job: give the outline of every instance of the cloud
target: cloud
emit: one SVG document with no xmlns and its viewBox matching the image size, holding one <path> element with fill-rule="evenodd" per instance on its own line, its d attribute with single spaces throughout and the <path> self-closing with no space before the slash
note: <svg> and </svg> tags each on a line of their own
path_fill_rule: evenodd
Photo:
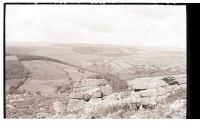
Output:
<svg viewBox="0 0 200 123">
<path fill-rule="evenodd" d="M 36 42 L 62 42 L 71 43 L 75 42 L 82 43 L 93 43 L 116 44 L 135 45 L 152 46 L 175 47 L 186 47 L 186 10 L 185 6 L 154 5 L 7 5 L 6 10 L 6 41 L 13 41 Z"/>
</svg>

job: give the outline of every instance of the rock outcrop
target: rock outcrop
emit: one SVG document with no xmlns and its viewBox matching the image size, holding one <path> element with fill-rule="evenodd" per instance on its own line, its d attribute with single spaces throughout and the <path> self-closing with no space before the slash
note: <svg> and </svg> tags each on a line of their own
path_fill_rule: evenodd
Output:
<svg viewBox="0 0 200 123">
<path fill-rule="evenodd" d="M 160 87 L 166 86 L 168 84 L 160 77 L 158 77 L 154 78 L 156 77 L 152 77 L 150 78 L 135 78 L 137 79 L 127 81 L 128 85 L 129 85 L 129 89 L 132 90 L 138 91 L 148 89 Z"/>
<path fill-rule="evenodd" d="M 87 102 L 88 102 L 92 99 L 94 100 L 100 98 L 100 99 L 111 94 L 112 94 L 112 88 L 108 83 L 107 85 L 107 81 L 103 79 L 83 79 L 82 81 L 75 83 L 74 84 L 73 91 L 70 95 L 70 98 L 68 106 L 68 110 L 71 112 L 76 112 L 82 110 Z"/>
<path fill-rule="evenodd" d="M 129 90 L 123 92 L 113 93 L 111 87 L 106 80 L 102 79 L 84 79 L 80 82 L 74 84 L 73 92 L 71 93 L 69 102 L 68 106 L 68 110 L 73 114 L 79 112 L 77 115 L 82 118 L 117 118 L 118 115 L 120 119 L 125 116 L 122 116 L 123 112 L 128 112 L 132 111 L 139 112 L 144 110 L 147 111 L 156 110 L 156 107 L 164 100 L 165 100 L 172 95 L 176 95 L 180 90 L 186 90 L 186 75 L 176 75 L 178 76 L 162 77 L 140 78 L 134 80 L 128 81 L 130 87 Z M 177 107 L 185 107 L 181 101 L 181 106 L 179 106 L 177 102 L 173 102 L 168 106 L 167 111 L 169 108 L 174 111 L 179 110 Z M 133 114 L 130 118 L 135 116 Z M 149 115 L 152 113 L 148 113 Z"/>
</svg>

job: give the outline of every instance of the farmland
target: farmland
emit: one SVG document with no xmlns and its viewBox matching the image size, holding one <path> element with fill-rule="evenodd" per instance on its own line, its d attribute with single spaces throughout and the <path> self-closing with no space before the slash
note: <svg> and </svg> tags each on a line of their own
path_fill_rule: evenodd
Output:
<svg viewBox="0 0 200 123">
<path fill-rule="evenodd" d="M 129 118 L 133 117 L 132 115 L 138 115 L 139 112 L 144 113 L 151 110 L 145 107 L 147 107 L 155 104 L 154 103 L 150 104 L 143 103 L 144 97 L 140 97 L 135 103 L 144 105 L 145 112 L 137 111 L 138 113 L 134 113 L 132 108 L 125 109 L 121 105 L 120 100 L 124 101 L 125 97 L 132 98 L 139 98 L 138 95 L 145 95 L 147 90 L 148 91 L 152 92 L 155 86 L 156 91 L 161 90 L 165 90 L 162 94 L 158 96 L 154 94 L 154 98 L 158 99 L 162 98 L 159 96 L 166 96 L 165 99 L 172 98 L 171 102 L 162 102 L 166 106 L 162 106 L 158 100 L 158 105 L 167 109 L 167 105 L 171 105 L 174 101 L 184 99 L 185 101 L 186 67 L 186 53 L 184 49 L 176 49 L 141 47 L 110 45 L 80 44 L 68 44 L 56 43 L 58 44 L 40 45 L 18 45 L 6 46 L 6 88 L 7 98 L 6 96 L 7 114 L 7 118 L 18 118 L 23 117 L 36 118 L 52 118 L 56 117 L 67 118 L 73 117 L 78 118 L 90 116 L 98 118 L 103 118 L 107 116 L 104 111 L 108 110 L 109 114 L 112 115 L 120 111 L 114 111 L 110 112 L 109 106 L 103 111 L 104 113 L 97 112 L 98 116 L 91 114 L 84 114 L 84 116 L 75 115 L 72 112 L 91 111 L 87 108 L 90 104 L 95 105 L 99 103 L 98 100 L 104 100 L 105 102 L 109 99 L 112 99 L 108 102 L 114 102 L 110 105 L 119 107 L 124 109 L 121 113 L 123 113 L 123 118 Z M 32 113 L 30 110 L 29 102 L 36 99 L 35 104 L 31 103 L 35 108 Z M 117 101 L 113 100 L 113 95 L 122 95 L 125 96 Z M 171 77 L 173 78 L 168 80 L 174 85 L 170 85 L 164 77 Z M 16 110 L 22 106 L 24 110 L 20 110 L 23 116 Z M 40 110 L 40 104 L 43 110 L 38 114 L 36 110 Z M 131 84 L 138 82 L 144 83 L 144 85 Z M 159 117 L 167 118 L 166 113 Z M 151 95 L 144 100 L 152 99 Z M 25 115 L 25 112 L 30 112 L 29 116 Z M 152 112 L 158 111 L 160 109 L 156 108 Z M 181 99 L 178 99 L 177 95 L 181 95 Z M 44 105 L 41 101 L 46 99 Z M 77 104 L 77 107 L 71 104 Z M 18 105 L 14 108 L 12 105 Z M 125 100 L 128 104 L 130 101 Z M 81 109 L 74 110 L 79 107 Z M 137 93 L 132 95 L 132 92 Z M 154 116 L 150 116 L 149 117 L 154 118 Z M 117 116 L 122 116 L 118 114 Z"/>
</svg>

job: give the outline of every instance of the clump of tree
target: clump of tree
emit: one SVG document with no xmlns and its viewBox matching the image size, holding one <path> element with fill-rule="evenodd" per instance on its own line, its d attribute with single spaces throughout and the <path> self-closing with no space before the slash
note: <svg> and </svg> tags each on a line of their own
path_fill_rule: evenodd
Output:
<svg viewBox="0 0 200 123">
<path fill-rule="evenodd" d="M 86 73 L 85 72 L 83 69 L 78 68 L 78 72 L 82 73 Z"/>
<path fill-rule="evenodd" d="M 86 68 L 84 68 L 80 66 L 74 65 L 70 63 L 66 62 L 56 59 L 43 56 L 36 55 L 32 55 L 28 54 L 30 55 L 24 54 L 10 53 L 5 54 L 8 56 L 16 56 L 19 60 L 20 61 L 25 61 L 40 60 L 49 61 L 58 63 L 71 66 L 73 67 L 80 68 L 82 70 L 88 71 L 91 72 L 95 72 Z"/>
<path fill-rule="evenodd" d="M 41 91 L 36 91 L 35 94 L 40 95 L 42 94 Z"/>
<path fill-rule="evenodd" d="M 18 90 L 18 88 L 13 85 L 11 86 L 10 87 L 8 93 L 9 94 L 22 94 L 26 93 L 26 90 Z"/>
<path fill-rule="evenodd" d="M 24 78 L 28 75 L 26 74 L 30 74 L 30 71 L 24 67 L 25 66 L 20 63 L 16 61 L 17 62 L 10 62 L 6 63 L 6 68 L 5 66 L 6 70 L 6 80 L 11 79 L 19 79 Z"/>
</svg>

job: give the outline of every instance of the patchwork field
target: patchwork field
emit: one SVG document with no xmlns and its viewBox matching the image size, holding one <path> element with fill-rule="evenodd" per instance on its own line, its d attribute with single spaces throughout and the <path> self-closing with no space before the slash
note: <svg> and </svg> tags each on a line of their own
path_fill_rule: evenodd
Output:
<svg viewBox="0 0 200 123">
<path fill-rule="evenodd" d="M 185 118 L 185 114 L 180 114 L 179 111 L 185 111 L 186 79 L 186 53 L 185 49 L 138 47 L 111 45 L 77 44 L 61 44 L 38 45 L 7 45 L 6 48 L 6 107 L 7 111 L 6 114 L 8 118 L 36 118 L 107 118 L 133 118 L 137 116 L 141 118 L 156 118 L 157 115 L 160 118 Z M 111 102 L 108 107 L 103 107 L 104 111 L 98 111 L 98 104 L 100 100 Z M 169 105 L 176 105 L 176 100 L 185 102 L 182 107 L 175 109 L 169 109 Z M 164 108 L 164 111 L 169 110 L 167 115 L 163 112 L 159 114 L 158 107 Z M 155 112 L 152 116 L 145 117 L 140 115 L 149 112 Z M 113 99 L 117 95 L 121 95 L 124 99 L 120 98 L 117 102 Z M 156 89 L 161 95 L 155 95 L 152 89 Z M 32 112 L 30 111 L 31 105 L 38 107 Z M 30 101 L 35 99 L 39 99 L 33 104 L 29 105 Z M 145 97 L 146 99 L 140 95 L 144 95 L 149 92 L 150 96 Z M 124 103 L 118 101 L 125 101 L 128 107 L 123 107 Z M 46 108 L 39 109 L 41 103 Z M 112 109 L 116 106 L 122 110 L 116 110 Z M 24 115 L 27 110 L 30 114 L 30 116 Z M 19 105 L 24 108 L 18 112 Z M 98 112 L 91 112 L 91 106 L 94 106 L 93 110 Z M 48 98 L 44 105 L 41 101 Z M 89 114 L 85 113 L 81 114 L 79 113 L 83 111 L 91 113 Z M 163 101 L 169 98 L 171 102 Z M 160 90 L 166 90 L 162 94 Z"/>
</svg>

